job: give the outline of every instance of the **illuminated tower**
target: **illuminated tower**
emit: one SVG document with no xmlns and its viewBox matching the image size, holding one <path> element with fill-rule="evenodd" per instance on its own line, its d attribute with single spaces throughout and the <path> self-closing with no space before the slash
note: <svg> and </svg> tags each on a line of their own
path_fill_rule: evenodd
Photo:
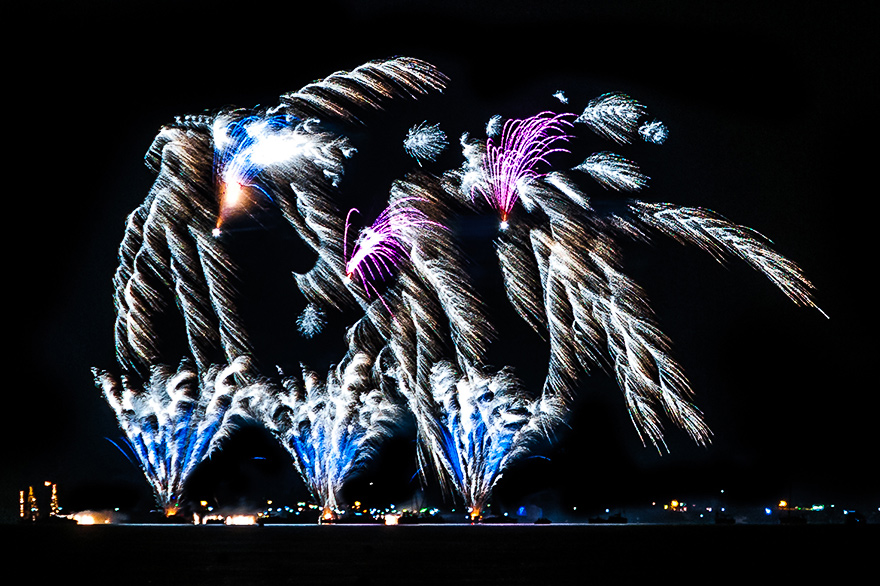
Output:
<svg viewBox="0 0 880 586">
<path fill-rule="evenodd" d="M 45 481 L 44 485 L 48 487 L 51 486 L 50 509 L 50 516 L 57 516 L 60 512 L 60 508 L 58 502 L 57 488 L 57 484 L 49 481 Z"/>
<path fill-rule="evenodd" d="M 34 494 L 33 486 L 29 486 L 28 492 L 27 503 L 27 513 L 25 517 L 31 521 L 35 521 L 39 516 L 39 511 L 36 498 Z"/>
<path fill-rule="evenodd" d="M 20 519 L 26 519 L 26 504 L 25 491 L 21 490 L 20 493 Z"/>
</svg>

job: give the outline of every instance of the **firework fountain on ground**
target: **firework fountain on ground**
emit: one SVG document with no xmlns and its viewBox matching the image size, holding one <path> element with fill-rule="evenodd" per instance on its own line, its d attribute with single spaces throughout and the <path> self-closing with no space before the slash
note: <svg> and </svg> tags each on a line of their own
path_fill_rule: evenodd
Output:
<svg viewBox="0 0 880 586">
<path fill-rule="evenodd" d="M 405 425 L 408 420 L 404 404 L 396 392 L 393 380 L 383 374 L 366 353 L 356 352 L 342 367 L 332 370 L 324 381 L 316 373 L 304 370 L 300 376 L 290 376 L 284 373 L 272 378 L 262 377 L 248 361 L 244 377 L 247 382 L 236 398 L 234 414 L 264 425 L 278 440 L 291 455 L 294 465 L 314 500 L 322 509 L 321 520 L 334 520 L 341 509 L 340 493 L 346 481 L 364 467 L 381 447 L 383 441 Z"/>
<path fill-rule="evenodd" d="M 381 121 L 393 103 L 441 93 L 449 80 L 431 65 L 414 59 L 398 58 L 339 72 L 282 97 L 279 105 L 266 111 L 236 110 L 182 118 L 160 131 L 146 159 L 158 176 L 146 201 L 129 217 L 115 280 L 117 358 L 127 381 L 151 379 L 148 388 L 169 387 L 153 380 L 171 359 L 159 333 L 169 315 L 182 324 L 193 366 L 186 392 L 167 392 L 205 405 L 221 385 L 235 412 L 262 422 L 285 445 L 308 488 L 328 511 L 337 507 L 341 487 L 352 472 L 367 464 L 404 417 L 415 418 L 420 469 L 426 482 L 434 477 L 462 498 L 477 518 L 506 467 L 539 446 L 566 417 L 572 397 L 591 368 L 606 368 L 617 380 L 641 440 L 664 450 L 661 420 L 664 415 L 702 444 L 711 438 L 680 366 L 670 357 L 668 340 L 656 325 L 641 288 L 622 271 L 617 241 L 622 238 L 646 239 L 652 230 L 700 247 L 719 258 L 740 257 L 766 275 L 795 302 L 814 307 L 810 285 L 796 265 L 773 251 L 766 239 L 707 210 L 628 199 L 617 212 L 601 212 L 593 207 L 583 183 L 593 180 L 608 191 L 638 192 L 649 180 L 632 161 L 610 151 L 595 152 L 573 169 L 555 168 L 555 157 L 569 153 L 570 140 L 584 129 L 622 146 L 637 140 L 661 144 L 669 132 L 661 122 L 647 119 L 646 107 L 624 94 L 606 94 L 590 102 L 581 114 L 543 112 L 526 119 L 490 118 L 485 141 L 463 134 L 461 167 L 436 174 L 425 171 L 449 145 L 438 125 L 416 124 L 400 141 L 418 167 L 357 209 L 342 207 L 347 163 L 358 155 L 353 138 Z M 236 235 L 226 225 L 259 201 L 271 204 L 317 256 L 313 267 L 293 275 L 293 285 L 306 302 L 297 327 L 305 339 L 317 335 L 332 316 L 357 311 L 346 332 L 347 351 L 324 377 L 304 367 L 302 377 L 262 373 L 241 311 L 237 264 L 228 247 Z M 494 209 L 500 217 L 495 252 L 510 307 L 547 343 L 547 370 L 542 388 L 525 388 L 513 365 L 493 369 L 484 360 L 496 333 L 477 286 L 465 269 L 469 260 L 450 225 L 460 217 L 484 215 Z M 135 401 L 139 386 L 102 374 L 98 377 L 123 429 L 155 412 L 188 412 L 163 401 Z M 165 458 L 175 483 L 153 484 L 160 503 L 175 502 L 198 454 L 186 460 Z M 229 429 L 222 423 L 188 428 L 189 442 L 213 446 Z M 354 238 L 354 216 L 368 204 L 383 211 Z M 156 474 L 150 455 L 136 452 L 149 479 Z M 154 436 L 171 443 L 174 433 Z"/>
<path fill-rule="evenodd" d="M 164 365 L 154 366 L 147 385 L 143 386 L 125 376 L 121 381 L 107 372 L 94 370 L 96 381 L 103 389 L 104 397 L 113 408 L 120 426 L 125 434 L 127 444 L 153 489 L 157 504 L 167 516 L 177 514 L 185 482 L 197 465 L 207 458 L 232 429 L 230 425 L 231 408 L 237 385 L 234 379 L 242 365 L 240 360 L 228 368 L 211 367 L 202 376 L 185 360 L 176 371 Z"/>
</svg>

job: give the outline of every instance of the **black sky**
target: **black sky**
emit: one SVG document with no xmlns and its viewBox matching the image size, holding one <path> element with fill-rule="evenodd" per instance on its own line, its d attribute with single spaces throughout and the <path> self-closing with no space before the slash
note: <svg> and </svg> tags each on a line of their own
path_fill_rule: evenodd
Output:
<svg viewBox="0 0 880 586">
<path fill-rule="evenodd" d="M 547 452 L 551 460 L 530 461 L 512 472 L 498 491 L 505 498 L 553 488 L 564 501 L 666 497 L 678 491 L 711 491 L 732 485 L 743 499 L 790 496 L 806 501 L 848 500 L 878 506 L 876 416 L 878 412 L 872 279 L 874 185 L 870 183 L 876 152 L 876 8 L 869 2 L 739 2 L 720 9 L 711 3 L 553 2 L 418 3 L 414 2 L 325 2 L 305 11 L 290 3 L 268 6 L 254 1 L 234 10 L 206 4 L 128 3 L 43 4 L 10 20 L 27 35 L 11 47 L 5 123 L 14 163 L 7 187 L 6 247 L 10 353 L 0 503 L 6 519 L 15 512 L 18 489 L 50 479 L 88 505 L 91 490 L 106 496 L 119 487 L 146 493 L 146 484 L 107 440 L 119 436 L 112 414 L 91 382 L 90 367 L 114 368 L 111 283 L 125 218 L 144 198 L 152 181 L 142 159 L 159 127 L 179 115 L 227 106 L 275 105 L 279 95 L 334 72 L 373 59 L 405 54 L 431 61 L 452 77 L 449 109 L 461 126 L 477 133 L 490 115 L 527 116 L 555 105 L 547 90 L 567 89 L 573 112 L 600 93 L 621 89 L 640 100 L 671 129 L 665 146 L 633 155 L 654 179 L 645 199 L 708 207 L 773 239 L 779 251 L 798 262 L 817 287 L 817 300 L 830 317 L 793 305 L 763 277 L 736 263 L 723 267 L 701 252 L 658 239 L 654 245 L 628 248 L 625 264 L 645 288 L 716 436 L 709 449 L 693 446 L 682 433 L 670 429 L 670 455 L 641 447 L 615 385 L 597 373 L 559 444 Z M 278 469 L 250 471 L 280 482 Z"/>
</svg>

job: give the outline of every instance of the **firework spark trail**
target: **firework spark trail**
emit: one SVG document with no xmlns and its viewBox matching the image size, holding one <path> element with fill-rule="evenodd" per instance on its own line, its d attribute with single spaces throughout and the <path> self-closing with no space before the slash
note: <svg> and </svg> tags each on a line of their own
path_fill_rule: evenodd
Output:
<svg viewBox="0 0 880 586">
<path fill-rule="evenodd" d="M 574 168 L 587 173 L 602 185 L 616 190 L 631 191 L 638 191 L 645 187 L 649 178 L 641 173 L 636 163 L 610 152 L 599 152 L 591 155 L 581 164 Z"/>
<path fill-rule="evenodd" d="M 420 95 L 443 90 L 448 80 L 445 76 L 430 64 L 416 59 L 402 57 L 384 61 L 371 62 L 360 66 L 349 72 L 339 71 L 322 80 L 308 85 L 297 91 L 282 96 L 283 107 L 302 113 L 302 118 L 313 116 L 334 118 L 361 125 L 364 121 L 356 115 L 359 111 L 380 110 L 389 99 L 400 97 L 416 98 Z"/>
<path fill-rule="evenodd" d="M 175 305 L 179 306 L 192 356 L 201 370 L 224 356 L 227 361 L 251 351 L 246 331 L 235 306 L 237 269 L 220 241 L 209 237 L 215 221 L 217 207 L 212 187 L 212 150 L 206 126 L 190 121 L 187 128 L 164 128 L 151 147 L 147 160 L 157 171 L 157 178 L 147 202 L 130 219 L 120 250 L 120 266 L 114 281 L 117 293 L 117 349 L 122 367 L 144 376 L 151 366 L 173 358 L 157 345 L 160 337 L 156 328 L 156 319 Z"/>
<path fill-rule="evenodd" d="M 569 152 L 564 148 L 554 147 L 554 143 L 567 141 L 571 136 L 564 134 L 564 127 L 573 125 L 569 120 L 570 114 L 554 114 L 550 112 L 544 112 L 530 118 L 522 120 L 508 120 L 504 125 L 500 139 L 500 144 L 496 145 L 491 137 L 487 141 L 482 163 L 484 174 L 484 181 L 475 185 L 475 191 L 481 194 L 500 213 L 503 227 L 505 227 L 510 213 L 517 200 L 525 182 L 542 176 L 535 168 L 541 165 L 549 165 L 548 156 L 556 152 Z"/>
<path fill-rule="evenodd" d="M 128 341 L 129 321 L 130 317 L 129 304 L 126 294 L 126 290 L 134 271 L 135 258 L 143 240 L 143 226 L 150 209 L 149 198 L 146 203 L 140 206 L 128 217 L 123 239 L 119 248 L 119 264 L 113 279 L 114 303 L 116 311 L 115 338 L 116 358 L 118 363 L 125 368 L 131 368 L 137 364 L 137 359 Z"/>
<path fill-rule="evenodd" d="M 549 226 L 530 226 L 526 223 L 503 234 L 498 247 L 500 265 L 511 267 L 503 272 L 510 302 L 523 319 L 549 341 L 550 353 L 544 395 L 568 399 L 582 372 L 589 372 L 592 366 L 608 367 L 617 379 L 625 395 L 632 419 L 643 440 L 647 439 L 660 449 L 664 445 L 657 407 L 661 406 L 668 416 L 701 443 L 708 441 L 709 433 L 698 412 L 689 401 L 691 391 L 677 363 L 670 357 L 667 339 L 653 323 L 652 314 L 640 288 L 615 268 L 618 256 L 612 240 L 598 229 L 608 229 L 599 221 L 576 221 L 586 209 L 571 204 L 585 202 L 585 196 L 578 195 L 573 185 L 560 182 L 558 176 L 546 186 L 560 185 L 575 198 L 563 197 L 553 189 L 532 187 L 527 196 L 549 220 Z"/>
<path fill-rule="evenodd" d="M 471 363 L 479 362 L 495 333 L 478 294 L 465 269 L 466 258 L 459 248 L 454 233 L 445 227 L 455 212 L 450 205 L 457 197 L 455 187 L 430 175 L 418 173 L 395 183 L 391 197 L 392 201 L 408 201 L 431 221 L 414 224 L 410 235 L 412 245 L 408 262 L 399 268 L 394 289 L 401 292 L 397 297 L 402 305 L 412 305 L 412 309 L 401 312 L 401 318 L 389 336 L 406 347 L 415 344 L 415 340 L 408 337 L 413 333 L 408 328 L 415 328 L 413 321 L 427 320 L 424 332 L 448 332 L 448 339 L 432 338 L 430 342 L 423 340 L 428 346 L 430 355 L 439 355 L 438 347 L 452 349 L 460 359 Z M 427 385 L 427 370 L 423 369 L 422 383 Z M 417 310 L 408 323 L 406 313 Z"/>
<path fill-rule="evenodd" d="M 579 293 L 592 304 L 593 314 L 605 332 L 610 354 L 614 363 L 613 370 L 620 386 L 624 393 L 633 422 L 644 442 L 645 436 L 659 449 L 663 443 L 662 426 L 655 405 L 659 403 L 670 418 L 700 445 L 709 442 L 710 432 L 703 420 L 701 413 L 688 401 L 692 394 L 689 384 L 680 367 L 669 355 L 670 345 L 666 337 L 653 322 L 652 313 L 639 286 L 612 266 L 613 258 L 592 252 L 590 256 L 604 275 L 609 289 L 608 293 L 599 295 L 582 286 Z"/>
<path fill-rule="evenodd" d="M 418 162 L 421 167 L 423 161 L 435 161 L 437 158 L 448 145 L 448 141 L 445 133 L 439 128 L 439 124 L 430 125 L 425 121 L 409 129 L 404 142 L 405 151 Z"/>
<path fill-rule="evenodd" d="M 157 168 L 158 176 L 146 203 L 130 217 L 120 251 L 120 265 L 114 280 L 117 310 L 117 352 L 124 369 L 146 374 L 150 366 L 164 360 L 163 349 L 157 346 L 156 319 L 171 308 L 173 296 L 177 295 L 193 355 L 200 367 L 204 367 L 216 341 L 216 318 L 211 318 L 210 301 L 206 299 L 207 286 L 202 268 L 198 266 L 193 234 L 210 229 L 212 223 L 211 196 L 204 186 L 211 184 L 210 147 L 202 135 L 187 129 L 164 129 L 155 142 L 147 159 Z"/>
<path fill-rule="evenodd" d="M 166 366 L 156 365 L 152 370 L 149 382 L 144 388 L 124 376 L 121 382 L 108 372 L 93 370 L 96 383 L 102 389 L 105 399 L 114 410 L 119 424 L 148 481 L 152 487 L 157 504 L 169 515 L 176 513 L 180 505 L 185 483 L 197 465 L 213 451 L 230 430 L 229 409 L 238 390 L 233 377 L 242 368 L 239 362 L 224 369 L 215 366 L 201 378 L 194 366 L 184 361 L 176 371 Z"/>
<path fill-rule="evenodd" d="M 334 192 L 324 179 L 341 175 L 343 160 L 353 152 L 343 136 L 333 136 L 323 133 L 320 141 L 327 145 L 321 158 L 312 162 L 316 166 L 298 164 L 286 170 L 294 176 L 288 182 L 295 195 L 294 206 L 285 199 L 278 204 L 288 221 L 319 256 L 319 260 L 309 273 L 297 276 L 297 284 L 307 298 L 322 305 L 339 309 L 358 304 L 367 312 L 371 304 L 345 287 L 346 277 L 345 224 L 336 207 Z M 401 57 L 382 62 L 367 63 L 349 72 L 337 72 L 320 81 L 308 85 L 298 91 L 282 96 L 282 105 L 279 110 L 305 120 L 314 116 L 360 125 L 364 123 L 361 117 L 370 110 L 381 110 L 388 101 L 402 97 L 412 99 L 433 92 L 443 92 L 448 78 L 428 63 L 415 59 Z"/>
<path fill-rule="evenodd" d="M 576 118 L 575 123 L 584 123 L 600 136 L 621 144 L 629 144 L 638 128 L 639 120 L 646 114 L 646 108 L 637 101 L 623 93 L 612 92 L 603 95 L 590 101 L 581 115 Z"/>
<path fill-rule="evenodd" d="M 239 118 L 217 117 L 212 126 L 212 136 L 214 144 L 214 164 L 220 192 L 220 212 L 218 213 L 214 235 L 219 235 L 221 226 L 229 215 L 242 208 L 246 188 L 257 188 L 271 200 L 271 194 L 254 183 L 266 164 L 260 158 L 265 158 L 265 143 L 274 143 L 274 131 L 290 122 L 287 117 L 277 116 L 266 119 L 256 115 Z M 278 147 L 274 144 L 277 157 Z"/>
<path fill-rule="evenodd" d="M 211 301 L 210 287 L 202 276 L 204 270 L 197 251 L 198 247 L 190 232 L 179 225 L 169 225 L 167 232 L 167 240 L 172 259 L 171 266 L 175 281 L 175 292 L 179 307 L 184 319 L 189 350 L 200 372 L 206 371 L 210 364 L 220 359 L 223 336 L 220 330 L 221 320 L 216 316 Z"/>
<path fill-rule="evenodd" d="M 285 217 L 326 262 L 316 266 L 312 274 L 302 276 L 299 284 L 308 298 L 336 308 L 355 301 L 331 276 L 342 273 L 341 234 L 325 185 L 337 182 L 343 160 L 353 152 L 342 137 L 331 135 L 309 120 L 292 124 L 301 118 L 292 111 L 303 103 L 300 98 L 290 98 L 287 105 L 288 112 L 265 119 L 237 111 L 212 118 L 208 116 L 177 121 L 183 128 L 165 128 L 149 151 L 148 162 L 158 173 L 152 195 L 132 218 L 120 251 L 120 267 L 116 278 L 117 302 L 117 349 L 122 366 L 142 372 L 165 358 L 156 341 L 155 318 L 166 311 L 175 295 L 181 305 L 192 352 L 201 368 L 207 365 L 217 343 L 217 329 L 227 360 L 251 351 L 246 330 L 235 308 L 235 269 L 221 242 L 206 238 L 222 219 L 210 191 L 215 182 L 209 179 L 212 168 L 218 174 L 224 197 L 227 183 L 250 186 L 258 174 L 267 181 L 263 192 L 279 195 L 275 186 L 289 182 L 299 205 L 292 207 L 283 193 L 275 199 Z M 341 74 L 321 85 L 326 89 L 342 83 L 347 99 L 355 99 L 364 80 L 375 86 L 382 71 L 393 77 L 383 86 L 383 96 L 393 97 L 401 92 L 420 93 L 442 87 L 439 74 L 417 83 L 421 64 L 407 60 L 367 67 L 371 74 L 350 79 Z M 303 91 L 312 104 L 329 104 L 329 100 L 316 98 L 311 91 Z M 167 242 L 166 225 L 175 241 Z M 311 201 L 298 201 L 304 192 Z M 197 257 L 202 266 L 193 265 Z"/>
<path fill-rule="evenodd" d="M 732 223 L 710 210 L 677 206 L 666 203 L 648 203 L 635 201 L 629 206 L 644 223 L 679 241 L 693 244 L 713 255 L 719 261 L 728 255 L 738 256 L 764 274 L 791 299 L 798 304 L 819 309 L 811 297 L 813 286 L 796 264 L 773 250 L 770 241 L 752 229 Z"/>
</svg>

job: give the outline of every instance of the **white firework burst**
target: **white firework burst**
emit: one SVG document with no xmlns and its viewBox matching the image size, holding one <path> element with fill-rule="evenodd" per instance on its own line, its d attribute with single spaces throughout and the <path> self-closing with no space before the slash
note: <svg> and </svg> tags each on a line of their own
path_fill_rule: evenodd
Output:
<svg viewBox="0 0 880 586">
<path fill-rule="evenodd" d="M 653 121 L 647 122 L 640 126 L 638 132 L 644 141 L 656 144 L 663 144 L 668 137 L 668 129 L 660 120 L 654 120 Z"/>
<path fill-rule="evenodd" d="M 421 165 L 423 161 L 435 161 L 437 158 L 448 145 L 448 140 L 446 134 L 440 129 L 439 124 L 430 125 L 425 121 L 410 128 L 407 133 L 404 143 L 404 147 L 407 153 L 417 161 Z"/>
<path fill-rule="evenodd" d="M 326 324 L 326 317 L 324 311 L 316 305 L 309 303 L 297 319 L 297 326 L 300 333 L 306 338 L 312 338 L 320 333 Z"/>
</svg>

